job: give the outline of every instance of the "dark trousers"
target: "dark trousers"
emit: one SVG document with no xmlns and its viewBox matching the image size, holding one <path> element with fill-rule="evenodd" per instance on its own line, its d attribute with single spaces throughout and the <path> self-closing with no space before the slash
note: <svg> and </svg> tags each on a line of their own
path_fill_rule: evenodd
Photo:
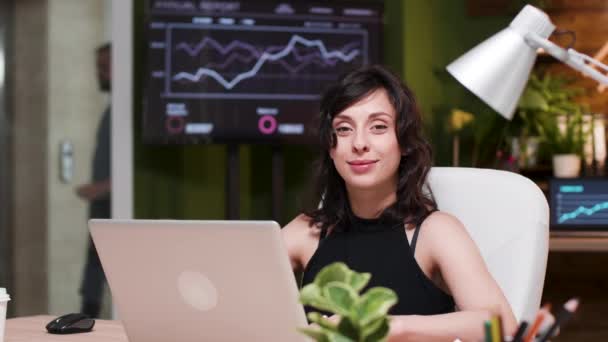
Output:
<svg viewBox="0 0 608 342">
<path fill-rule="evenodd" d="M 101 306 L 104 288 L 106 280 L 100 260 L 92 240 L 89 238 L 87 255 L 80 289 L 80 293 L 82 297 L 81 306 L 81 312 L 86 314 L 94 318 L 99 317 Z M 109 200 L 97 201 L 91 203 L 90 212 L 90 218 L 111 218 L 110 211 L 111 206 Z"/>
</svg>

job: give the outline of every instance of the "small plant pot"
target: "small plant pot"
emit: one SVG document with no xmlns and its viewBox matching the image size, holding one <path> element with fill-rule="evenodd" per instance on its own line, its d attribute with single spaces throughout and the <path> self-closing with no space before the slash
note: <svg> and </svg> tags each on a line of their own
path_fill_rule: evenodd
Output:
<svg viewBox="0 0 608 342">
<path fill-rule="evenodd" d="M 579 155 L 575 154 L 559 154 L 553 156 L 553 169 L 554 177 L 559 178 L 574 178 L 580 176 L 581 164 L 581 159 Z"/>
</svg>

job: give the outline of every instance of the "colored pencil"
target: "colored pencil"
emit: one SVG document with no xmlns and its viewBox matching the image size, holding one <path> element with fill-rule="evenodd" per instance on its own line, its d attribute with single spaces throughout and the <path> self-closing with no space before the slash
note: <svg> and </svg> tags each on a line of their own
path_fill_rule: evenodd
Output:
<svg viewBox="0 0 608 342">
<path fill-rule="evenodd" d="M 522 321 L 519 326 L 512 340 L 512 342 L 521 342 L 524 336 L 526 329 L 528 326 L 529 325 L 527 321 Z"/>
<path fill-rule="evenodd" d="M 558 327 L 564 324 L 572 317 L 574 313 L 577 309 L 579 305 L 579 301 L 576 297 L 567 301 L 562 308 L 555 318 L 555 321 L 545 333 L 540 337 L 539 342 L 546 342 L 556 331 Z"/>
<path fill-rule="evenodd" d="M 526 342 L 532 342 L 537 333 L 540 328 L 542 323 L 546 316 L 550 311 L 550 304 L 546 304 L 539 310 L 533 323 L 527 333 L 523 341 Z"/>
<path fill-rule="evenodd" d="M 484 342 L 493 342 L 492 339 L 492 326 L 491 321 L 485 321 L 484 324 L 484 329 L 485 335 Z"/>
</svg>

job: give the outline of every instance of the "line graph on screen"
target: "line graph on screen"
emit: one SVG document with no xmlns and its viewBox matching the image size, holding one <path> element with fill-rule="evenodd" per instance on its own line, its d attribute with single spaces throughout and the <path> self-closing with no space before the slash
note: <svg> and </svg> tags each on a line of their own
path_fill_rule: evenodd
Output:
<svg viewBox="0 0 608 342">
<path fill-rule="evenodd" d="M 338 78 L 342 74 L 354 68 L 368 63 L 368 50 L 367 31 L 361 30 L 326 29 L 298 27 L 223 25 L 173 24 L 166 27 L 165 74 L 165 96 L 171 97 L 200 98 L 271 99 L 317 99 L 327 83 Z M 201 35 L 192 35 L 193 27 Z"/>
<path fill-rule="evenodd" d="M 608 194 L 560 194 L 557 195 L 556 204 L 557 224 L 579 224 L 584 223 L 588 224 L 593 223 L 602 224 L 608 222 Z"/>
</svg>

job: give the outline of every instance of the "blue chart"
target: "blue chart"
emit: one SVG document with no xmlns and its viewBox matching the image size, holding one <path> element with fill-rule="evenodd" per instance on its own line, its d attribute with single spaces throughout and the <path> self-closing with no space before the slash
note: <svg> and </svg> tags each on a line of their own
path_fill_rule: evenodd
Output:
<svg viewBox="0 0 608 342">
<path fill-rule="evenodd" d="M 321 29 L 317 28 L 269 26 L 217 25 L 185 24 L 175 23 L 166 26 L 165 73 L 165 95 L 174 98 L 261 99 L 318 99 L 328 81 L 335 80 L 341 74 L 358 66 L 368 64 L 368 33 L 364 30 Z"/>
<path fill-rule="evenodd" d="M 554 219 L 558 225 L 608 225 L 608 193 L 604 194 L 590 193 L 588 194 L 582 193 L 559 193 L 555 196 L 553 205 L 555 214 Z"/>
</svg>

